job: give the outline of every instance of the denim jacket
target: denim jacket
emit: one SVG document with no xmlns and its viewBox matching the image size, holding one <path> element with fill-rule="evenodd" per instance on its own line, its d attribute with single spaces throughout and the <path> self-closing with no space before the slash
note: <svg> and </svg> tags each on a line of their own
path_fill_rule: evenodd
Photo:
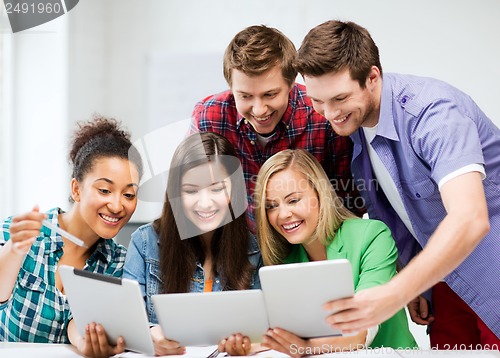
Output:
<svg viewBox="0 0 500 358">
<path fill-rule="evenodd" d="M 159 238 L 151 223 L 149 223 L 138 228 L 132 235 L 125 260 L 123 277 L 138 281 L 140 285 L 150 323 L 154 324 L 158 323 L 156 315 L 154 311 L 152 300 L 152 296 L 160 293 L 162 284 L 161 274 L 159 264 Z M 248 253 L 249 261 L 255 268 L 251 281 L 250 289 L 260 289 L 260 282 L 258 274 L 258 269 L 263 265 L 260 252 L 254 240 L 250 240 Z M 203 292 L 204 286 L 204 271 L 202 265 L 198 261 L 192 280 L 190 292 Z M 212 291 L 223 291 L 224 287 L 219 276 L 215 276 Z"/>
</svg>

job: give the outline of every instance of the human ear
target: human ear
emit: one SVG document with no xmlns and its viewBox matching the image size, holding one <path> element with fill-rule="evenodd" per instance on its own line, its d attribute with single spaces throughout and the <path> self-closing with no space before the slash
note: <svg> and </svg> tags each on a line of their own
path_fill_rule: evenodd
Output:
<svg viewBox="0 0 500 358">
<path fill-rule="evenodd" d="M 77 179 L 73 178 L 71 182 L 71 196 L 75 203 L 80 201 L 80 185 Z"/>
<path fill-rule="evenodd" d="M 380 71 L 378 67 L 376 66 L 372 66 L 368 75 L 367 80 L 367 85 L 372 85 L 374 84 L 379 80 L 380 76 Z"/>
</svg>

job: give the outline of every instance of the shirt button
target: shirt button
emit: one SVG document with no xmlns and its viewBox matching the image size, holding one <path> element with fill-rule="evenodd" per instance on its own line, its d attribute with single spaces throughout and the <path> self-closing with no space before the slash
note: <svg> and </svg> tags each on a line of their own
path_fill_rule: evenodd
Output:
<svg viewBox="0 0 500 358">
<path fill-rule="evenodd" d="M 255 145 L 255 141 L 251 140 L 250 143 L 253 145 Z"/>
<path fill-rule="evenodd" d="M 407 97 L 406 95 L 402 97 L 401 102 L 403 104 L 405 104 L 408 100 L 408 95 Z"/>
<path fill-rule="evenodd" d="M 416 197 L 419 198 L 421 197 L 420 193 L 416 193 Z"/>
</svg>

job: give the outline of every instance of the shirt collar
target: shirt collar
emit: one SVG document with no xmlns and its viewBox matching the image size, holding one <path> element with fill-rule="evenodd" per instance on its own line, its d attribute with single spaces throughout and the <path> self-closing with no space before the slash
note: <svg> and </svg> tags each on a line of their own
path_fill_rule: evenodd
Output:
<svg viewBox="0 0 500 358">
<path fill-rule="evenodd" d="M 116 243 L 112 240 L 108 240 L 100 238 L 95 245 L 95 249 L 89 260 L 92 261 L 97 261 L 100 259 L 108 264 L 113 262 L 113 254 L 116 250 Z M 64 243 L 62 237 L 58 234 L 54 232 L 49 228 L 42 226 L 41 231 L 42 236 L 49 239 L 44 240 L 45 244 L 44 250 L 46 255 L 63 249 Z M 63 209 L 57 208 L 47 211 L 47 220 L 58 226 L 58 215 L 64 213 Z"/>
<path fill-rule="evenodd" d="M 293 125 L 295 131 L 299 133 L 306 129 L 308 120 L 308 116 L 295 116 L 296 108 L 298 103 L 303 103 L 304 99 L 299 97 L 305 96 L 305 88 L 301 85 L 295 83 L 292 88 L 289 94 L 288 106 L 285 112 L 282 117 L 281 123 L 287 128 Z M 299 90 L 302 86 L 303 91 L 302 92 Z"/>
<path fill-rule="evenodd" d="M 111 239 L 107 239 L 99 238 L 96 244 L 96 247 L 89 260 L 92 261 L 98 261 L 99 259 L 109 264 L 113 262 L 113 253 L 117 250 L 117 246 L 115 242 Z"/>
<path fill-rule="evenodd" d="M 346 258 L 346 254 L 347 253 L 342 250 L 344 245 L 342 237 L 339 233 L 341 230 L 342 226 L 340 226 L 335 235 L 334 239 L 328 244 L 326 248 L 327 258 L 329 260 Z"/>
<path fill-rule="evenodd" d="M 341 226 L 337 231 L 337 232 L 334 238 L 326 247 L 327 260 L 341 259 L 346 258 L 347 253 L 342 251 L 344 244 L 341 235 L 338 234 L 341 229 Z M 293 245 L 291 253 L 285 258 L 284 263 L 291 263 L 308 262 L 310 261 L 308 257 L 307 253 L 303 245 L 299 244 L 300 245 Z"/>
<path fill-rule="evenodd" d="M 42 226 L 41 230 L 41 234 L 44 238 L 44 249 L 45 255 L 49 255 L 49 254 L 61 249 L 64 245 L 62 237 L 45 226 Z M 56 225 L 59 226 L 58 221 L 58 215 L 64 212 L 61 208 L 53 208 L 47 212 L 47 220 Z"/>
<path fill-rule="evenodd" d="M 399 141 L 399 137 L 396 130 L 395 126 L 395 122 L 393 116 L 393 102 L 392 100 L 393 96 L 390 78 L 383 77 L 382 86 L 382 91 L 380 109 L 379 121 L 378 125 L 377 136 L 381 136 L 394 141 Z"/>
<path fill-rule="evenodd" d="M 251 255 L 259 253 L 259 251 L 260 251 L 258 246 L 257 241 L 253 236 L 251 233 L 250 236 L 248 248 L 248 255 Z"/>
<path fill-rule="evenodd" d="M 56 234 L 51 235 L 47 233 L 42 229 L 42 233 L 44 237 L 44 244 L 45 244 L 44 249 L 45 255 L 49 255 L 54 252 L 61 250 L 64 244 L 61 236 L 60 236 Z"/>
<path fill-rule="evenodd" d="M 236 125 L 237 129 L 239 129 L 242 123 L 243 123 L 245 119 L 238 111 L 237 114 L 237 118 Z"/>
</svg>

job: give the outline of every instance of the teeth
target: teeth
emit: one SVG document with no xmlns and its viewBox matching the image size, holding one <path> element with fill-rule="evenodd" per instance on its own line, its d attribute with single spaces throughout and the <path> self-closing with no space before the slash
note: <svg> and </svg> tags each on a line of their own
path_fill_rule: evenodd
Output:
<svg viewBox="0 0 500 358">
<path fill-rule="evenodd" d="M 201 212 L 197 211 L 196 214 L 201 217 L 204 218 L 209 218 L 215 215 L 216 211 L 206 212 Z"/>
<path fill-rule="evenodd" d="M 345 117 L 338 119 L 332 121 L 335 123 L 340 123 L 344 122 L 347 118 L 347 114 Z"/>
<path fill-rule="evenodd" d="M 269 116 L 263 117 L 255 117 L 254 115 L 254 119 L 258 121 L 265 121 L 270 118 L 270 114 Z"/>
<path fill-rule="evenodd" d="M 302 223 L 300 222 L 294 222 L 296 223 L 288 224 L 284 224 L 283 227 L 285 230 L 289 230 L 293 229 L 297 227 Z"/>
<path fill-rule="evenodd" d="M 115 222 L 119 221 L 119 218 L 116 218 L 108 216 L 104 214 L 101 214 L 102 217 L 107 221 L 111 222 Z"/>
</svg>

